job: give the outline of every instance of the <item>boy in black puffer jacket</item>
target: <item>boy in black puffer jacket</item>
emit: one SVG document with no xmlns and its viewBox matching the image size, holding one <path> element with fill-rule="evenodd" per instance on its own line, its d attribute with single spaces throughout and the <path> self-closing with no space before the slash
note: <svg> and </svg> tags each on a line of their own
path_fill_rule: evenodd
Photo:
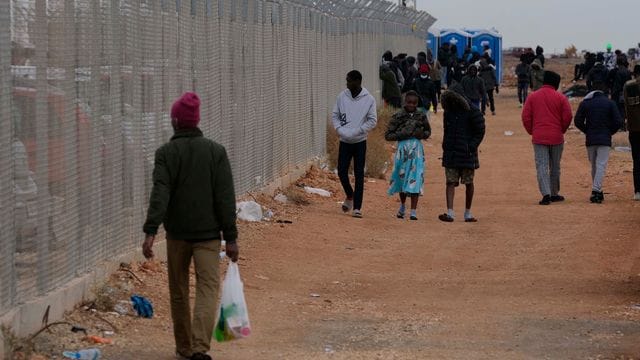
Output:
<svg viewBox="0 0 640 360">
<path fill-rule="evenodd" d="M 598 81 L 593 83 L 594 90 L 587 95 L 579 106 L 574 119 L 576 127 L 585 133 L 588 156 L 592 169 L 591 173 L 592 177 L 592 191 L 590 201 L 593 203 L 601 203 L 604 199 L 602 188 L 602 184 L 608 161 L 610 148 L 612 144 L 612 135 L 616 133 L 622 126 L 623 121 L 615 103 L 607 98 L 604 92 L 606 85 L 604 82 Z"/>
<path fill-rule="evenodd" d="M 460 85 L 454 85 L 451 89 L 442 94 L 442 107 L 444 111 L 443 123 L 444 127 L 442 164 L 445 168 L 446 182 L 447 213 L 439 215 L 440 220 L 446 222 L 453 222 L 455 217 L 453 203 L 456 187 L 461 183 L 466 186 L 466 204 L 464 216 L 465 222 L 477 222 L 471 213 L 471 208 L 474 191 L 474 185 L 473 181 L 475 169 L 479 168 L 478 149 L 484 137 L 485 131 L 485 121 L 479 109 L 470 106 L 469 102 L 463 95 L 464 91 Z"/>
</svg>

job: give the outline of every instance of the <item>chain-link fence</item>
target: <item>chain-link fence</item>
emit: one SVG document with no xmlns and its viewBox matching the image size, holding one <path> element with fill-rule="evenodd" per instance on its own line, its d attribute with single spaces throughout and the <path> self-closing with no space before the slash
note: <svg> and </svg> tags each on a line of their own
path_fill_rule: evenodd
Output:
<svg viewBox="0 0 640 360">
<path fill-rule="evenodd" d="M 174 99 L 184 91 L 195 90 L 201 96 L 201 127 L 206 135 L 227 147 L 238 193 L 263 186 L 325 152 L 326 120 L 336 95 L 344 86 L 346 72 L 355 68 L 364 73 L 364 85 L 379 99 L 378 63 L 383 50 L 414 52 L 424 50 L 427 29 L 435 20 L 426 13 L 413 11 L 379 0 L 328 1 L 192 0 L 13 0 L 0 2 L 0 167 L 0 250 L 0 315 L 18 304 L 45 293 L 92 269 L 95 264 L 139 247 L 155 149 L 172 136 L 168 111 Z"/>
</svg>

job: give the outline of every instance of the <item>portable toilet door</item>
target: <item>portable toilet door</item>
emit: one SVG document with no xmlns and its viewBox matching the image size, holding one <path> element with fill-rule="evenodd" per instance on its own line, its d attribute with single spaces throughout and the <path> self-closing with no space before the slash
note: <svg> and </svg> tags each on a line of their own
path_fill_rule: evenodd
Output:
<svg viewBox="0 0 640 360">
<path fill-rule="evenodd" d="M 484 45 L 488 45 L 491 52 L 491 57 L 495 63 L 496 69 L 496 75 L 499 82 L 501 82 L 503 77 L 502 50 L 502 36 L 495 31 L 487 30 L 483 31 L 479 31 L 474 34 L 471 39 L 471 44 L 479 49 L 484 49 Z"/>
<path fill-rule="evenodd" d="M 436 29 L 429 29 L 426 44 L 426 49 L 430 50 L 434 59 L 437 59 L 439 46 L 440 31 Z"/>
<path fill-rule="evenodd" d="M 460 58 L 463 56 L 465 49 L 470 44 L 471 34 L 461 30 L 449 29 L 447 30 L 442 30 L 440 37 L 440 44 L 448 43 L 452 45 L 456 45 L 457 49 L 457 57 Z"/>
</svg>

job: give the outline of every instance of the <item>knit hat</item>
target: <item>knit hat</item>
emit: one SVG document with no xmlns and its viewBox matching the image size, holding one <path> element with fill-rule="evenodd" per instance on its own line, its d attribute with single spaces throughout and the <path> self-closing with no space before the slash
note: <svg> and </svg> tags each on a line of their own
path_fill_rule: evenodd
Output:
<svg viewBox="0 0 640 360">
<path fill-rule="evenodd" d="M 558 89 L 560 85 L 561 77 L 558 73 L 551 71 L 546 71 L 544 72 L 543 83 L 545 85 L 550 85 L 554 87 L 556 89 Z"/>
<path fill-rule="evenodd" d="M 200 120 L 200 114 L 199 110 L 200 104 L 200 100 L 196 93 L 192 92 L 187 92 L 175 101 L 171 109 L 171 118 L 177 128 L 193 128 L 197 127 Z"/>
<path fill-rule="evenodd" d="M 419 68 L 419 73 L 422 74 L 428 74 L 430 71 L 430 69 L 428 65 L 426 64 L 421 64 Z"/>
</svg>

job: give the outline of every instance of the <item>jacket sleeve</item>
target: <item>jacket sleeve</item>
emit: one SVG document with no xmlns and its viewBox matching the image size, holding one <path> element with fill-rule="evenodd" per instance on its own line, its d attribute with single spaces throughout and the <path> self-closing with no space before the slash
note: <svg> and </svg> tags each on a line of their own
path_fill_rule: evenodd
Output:
<svg viewBox="0 0 640 360">
<path fill-rule="evenodd" d="M 338 104 L 338 99 L 336 99 L 336 103 L 334 105 L 332 113 L 332 118 L 331 116 L 333 128 L 337 130 L 341 125 L 340 122 L 340 112 Z"/>
<path fill-rule="evenodd" d="M 485 135 L 485 120 L 480 111 L 476 109 L 472 111 L 471 126 L 472 132 L 469 143 L 470 149 L 475 152 L 477 151 Z"/>
<path fill-rule="evenodd" d="M 533 106 L 531 105 L 531 101 L 525 101 L 525 102 L 521 117 L 522 117 L 522 122 L 525 129 L 529 135 L 532 135 L 533 127 Z"/>
<path fill-rule="evenodd" d="M 236 225 L 236 215 L 235 194 L 233 182 L 233 178 L 230 163 L 225 148 L 220 146 L 221 150 L 216 151 L 216 157 L 214 158 L 216 162 L 215 167 L 216 172 L 213 178 L 213 184 L 214 208 L 216 216 L 222 232 L 223 238 L 227 243 L 235 243 L 237 238 L 238 233 Z"/>
<path fill-rule="evenodd" d="M 361 127 L 365 134 L 369 133 L 370 131 L 374 129 L 377 124 L 377 115 L 376 104 L 375 99 L 372 98 L 372 101 L 368 111 L 366 117 L 365 121 Z"/>
<path fill-rule="evenodd" d="M 558 93 L 561 98 L 562 104 L 562 129 L 563 133 L 565 133 L 571 124 L 573 117 L 572 110 L 568 100 L 564 95 Z"/>
<path fill-rule="evenodd" d="M 170 198 L 171 190 L 171 178 L 167 166 L 167 159 L 162 147 L 155 152 L 154 168 L 152 177 L 153 183 L 147 214 L 147 218 L 143 226 L 143 230 L 145 234 L 153 235 L 157 234 L 159 226 L 164 220 Z"/>
<path fill-rule="evenodd" d="M 586 114 L 584 108 L 584 103 L 581 103 L 578 108 L 575 115 L 574 122 L 575 126 L 584 133 L 586 133 Z"/>
<path fill-rule="evenodd" d="M 624 124 L 624 120 L 619 111 L 618 108 L 615 103 L 611 102 L 610 103 L 610 131 L 612 135 L 622 128 Z"/>
<path fill-rule="evenodd" d="M 398 136 L 397 132 L 398 130 L 399 122 L 396 116 L 394 115 L 393 115 L 390 120 L 387 129 L 385 133 L 385 140 L 390 141 L 396 141 L 398 140 Z"/>
</svg>

